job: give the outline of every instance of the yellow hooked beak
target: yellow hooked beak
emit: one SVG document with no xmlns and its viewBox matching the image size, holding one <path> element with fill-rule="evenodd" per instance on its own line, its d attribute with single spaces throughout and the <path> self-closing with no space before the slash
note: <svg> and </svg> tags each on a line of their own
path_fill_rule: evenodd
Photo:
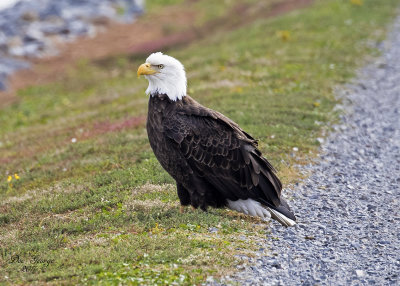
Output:
<svg viewBox="0 0 400 286">
<path fill-rule="evenodd" d="M 149 63 L 145 63 L 141 65 L 140 65 L 137 72 L 138 77 L 140 77 L 140 75 L 151 75 L 156 73 L 159 71 L 154 70 Z"/>
</svg>

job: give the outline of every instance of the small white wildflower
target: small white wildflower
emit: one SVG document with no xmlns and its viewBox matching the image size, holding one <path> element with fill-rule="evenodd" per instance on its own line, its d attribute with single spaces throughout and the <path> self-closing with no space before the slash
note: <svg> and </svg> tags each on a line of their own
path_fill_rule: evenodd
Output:
<svg viewBox="0 0 400 286">
<path fill-rule="evenodd" d="M 71 141 L 72 143 L 76 143 L 77 141 L 77 139 L 76 138 L 72 138 Z"/>
<path fill-rule="evenodd" d="M 293 151 L 297 152 L 299 150 L 298 147 L 293 147 Z"/>
</svg>

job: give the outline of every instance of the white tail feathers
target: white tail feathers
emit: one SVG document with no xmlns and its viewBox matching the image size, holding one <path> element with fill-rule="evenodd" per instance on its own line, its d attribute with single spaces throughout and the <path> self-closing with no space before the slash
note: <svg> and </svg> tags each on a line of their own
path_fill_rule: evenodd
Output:
<svg viewBox="0 0 400 286">
<path fill-rule="evenodd" d="M 228 207 L 231 209 L 248 215 L 255 216 L 262 218 L 264 220 L 268 220 L 271 216 L 270 212 L 258 202 L 254 200 L 250 199 L 244 200 L 240 199 L 235 201 L 227 200 L 228 202 Z"/>
<path fill-rule="evenodd" d="M 250 199 L 244 200 L 240 199 L 235 201 L 228 200 L 228 207 L 233 210 L 249 215 L 259 217 L 266 221 L 272 217 L 283 225 L 289 227 L 287 226 L 292 226 L 296 224 L 295 221 L 287 217 L 281 213 L 271 208 L 264 206 L 260 203 L 254 200 Z"/>
<path fill-rule="evenodd" d="M 281 213 L 271 208 L 267 207 L 267 208 L 271 214 L 271 216 L 283 225 L 289 227 L 289 226 L 293 226 L 297 223 L 295 221 L 287 217 Z"/>
</svg>

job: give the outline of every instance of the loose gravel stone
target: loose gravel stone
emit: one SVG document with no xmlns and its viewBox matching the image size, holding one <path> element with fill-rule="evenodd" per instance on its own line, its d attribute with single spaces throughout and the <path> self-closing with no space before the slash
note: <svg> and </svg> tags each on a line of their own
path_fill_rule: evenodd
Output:
<svg viewBox="0 0 400 286">
<path fill-rule="evenodd" d="M 293 198 L 290 203 L 298 218 L 298 224 L 292 228 L 284 228 L 278 224 L 271 222 L 268 237 L 262 241 L 266 251 L 259 251 L 257 259 L 249 258 L 250 267 L 230 278 L 244 285 L 400 285 L 400 114 L 400 17 L 395 23 L 392 32 L 382 48 L 382 57 L 361 71 L 356 83 L 352 84 L 339 94 L 342 98 L 343 106 L 342 123 L 334 128 L 335 132 L 321 142 L 321 155 L 316 164 L 303 167 L 312 174 L 302 183 L 284 192 Z"/>
</svg>

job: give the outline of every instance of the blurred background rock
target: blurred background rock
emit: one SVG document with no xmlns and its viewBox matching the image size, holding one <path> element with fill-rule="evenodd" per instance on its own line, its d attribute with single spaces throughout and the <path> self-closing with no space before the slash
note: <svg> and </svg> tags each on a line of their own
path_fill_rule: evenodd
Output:
<svg viewBox="0 0 400 286">
<path fill-rule="evenodd" d="M 68 41 L 72 41 L 79 37 L 85 36 L 92 37 L 106 28 L 110 21 L 123 22 L 131 22 L 143 12 L 143 0 L 1 0 L 0 5 L 0 91 L 5 90 L 7 77 L 17 70 L 29 67 L 29 59 L 57 55 L 57 44 Z"/>
</svg>

